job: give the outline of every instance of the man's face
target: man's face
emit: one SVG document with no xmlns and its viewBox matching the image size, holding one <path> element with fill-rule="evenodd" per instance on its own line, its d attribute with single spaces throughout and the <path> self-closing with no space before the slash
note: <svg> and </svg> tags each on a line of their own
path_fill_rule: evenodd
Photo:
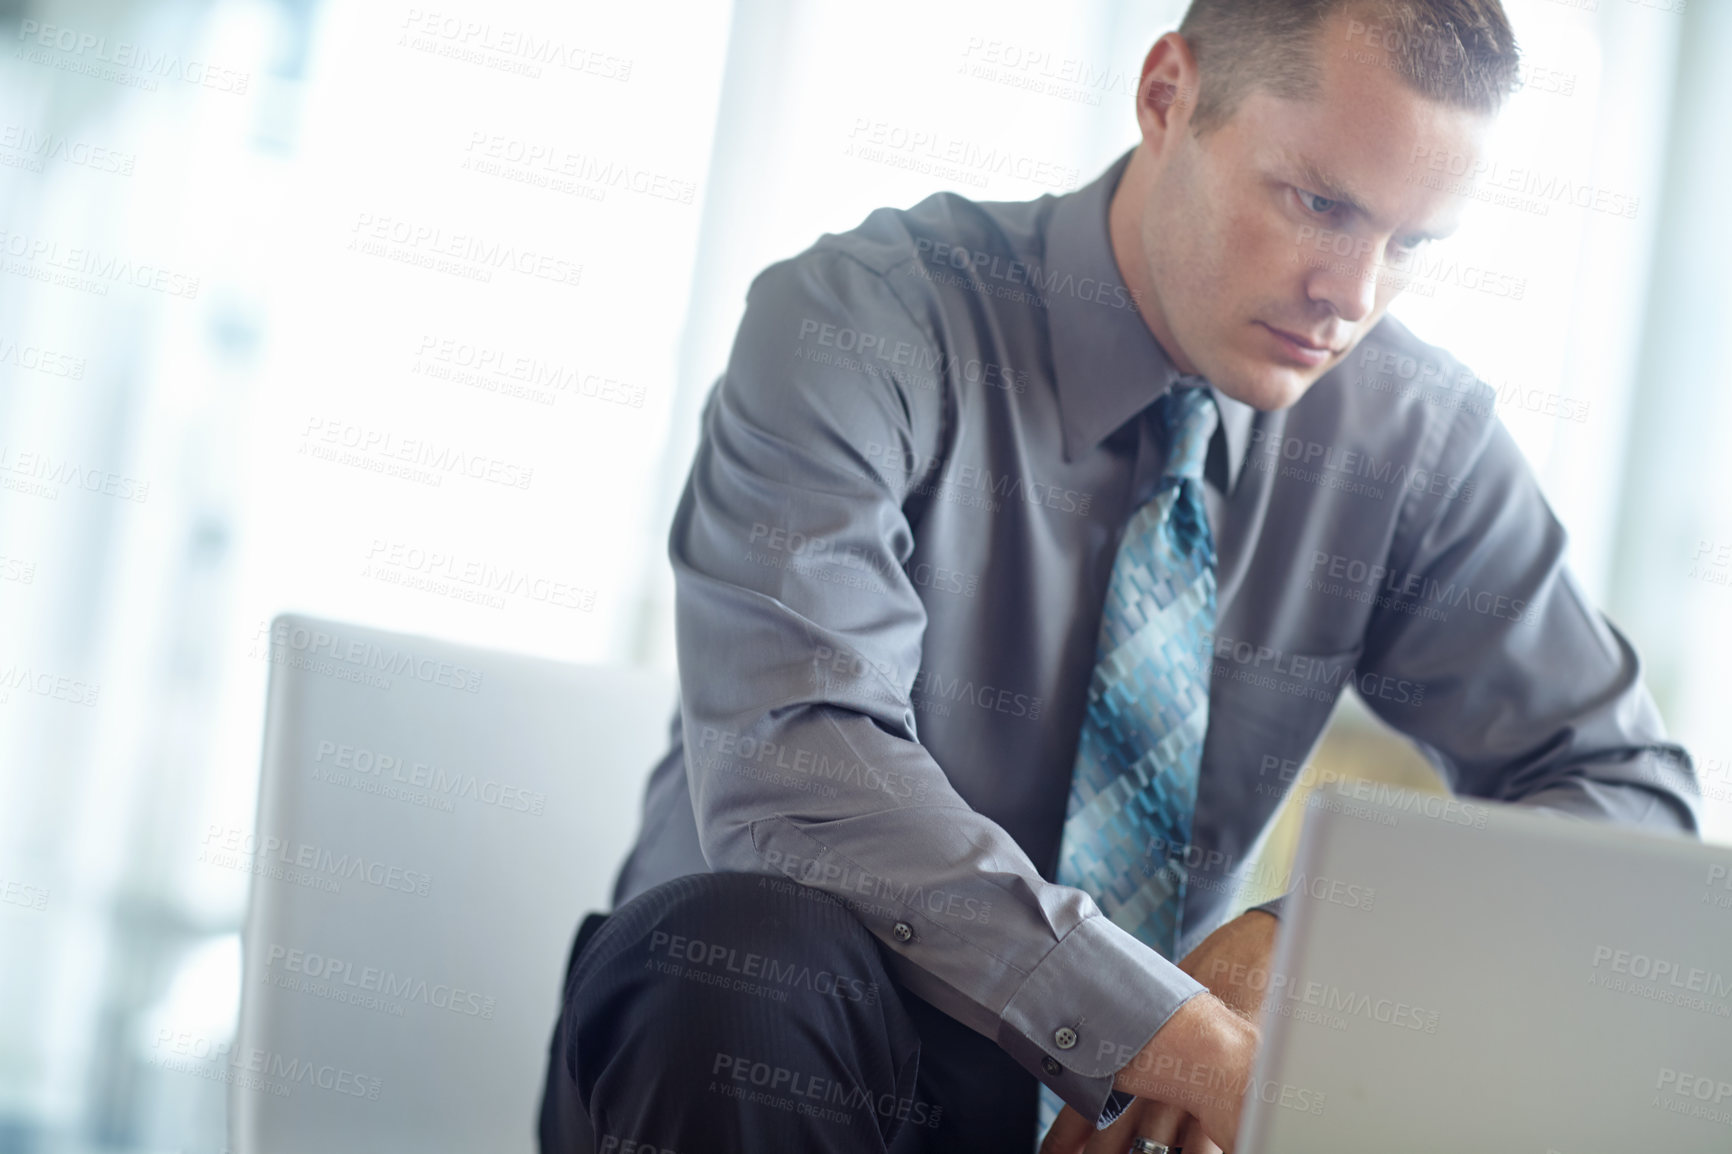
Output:
<svg viewBox="0 0 1732 1154">
<path fill-rule="evenodd" d="M 1342 360 L 1381 317 L 1417 263 L 1413 258 L 1427 240 L 1453 231 L 1462 199 L 1452 191 L 1428 188 L 1421 178 L 1432 156 L 1460 154 L 1471 171 L 1482 150 L 1488 116 L 1430 101 L 1406 86 L 1378 50 L 1348 39 L 1347 17 L 1339 13 L 1314 42 L 1322 81 L 1314 99 L 1290 102 L 1253 88 L 1228 121 L 1200 139 L 1190 130 L 1188 109 L 1174 112 L 1177 133 L 1158 155 L 1142 212 L 1141 239 L 1155 306 L 1165 323 L 1164 344 L 1228 395 L 1263 410 L 1285 407 Z"/>
</svg>

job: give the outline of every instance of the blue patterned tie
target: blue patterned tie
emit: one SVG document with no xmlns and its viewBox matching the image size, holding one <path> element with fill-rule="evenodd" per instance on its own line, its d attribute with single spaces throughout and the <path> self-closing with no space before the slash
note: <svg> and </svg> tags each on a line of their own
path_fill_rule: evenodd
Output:
<svg viewBox="0 0 1732 1154">
<path fill-rule="evenodd" d="M 1219 415 L 1207 387 L 1174 387 L 1155 406 L 1167 433 L 1167 461 L 1157 492 L 1131 517 L 1113 565 L 1062 836 L 1056 881 L 1085 891 L 1111 920 L 1174 962 L 1187 881 L 1183 855 L 1190 839 L 1208 711 L 1210 657 L 1216 610 L 1215 554 L 1202 492 L 1203 463 Z M 1042 1085 L 1037 1146 L 1063 1103 Z"/>
</svg>

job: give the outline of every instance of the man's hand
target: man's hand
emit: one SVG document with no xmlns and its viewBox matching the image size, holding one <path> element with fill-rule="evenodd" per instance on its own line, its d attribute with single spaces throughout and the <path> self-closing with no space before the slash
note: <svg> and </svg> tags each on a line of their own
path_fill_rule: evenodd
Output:
<svg viewBox="0 0 1732 1154">
<path fill-rule="evenodd" d="M 1271 962 L 1279 920 L 1269 912 L 1252 910 L 1219 927 L 1179 963 L 1179 968 L 1203 984 L 1224 1003 L 1253 1022 L 1257 1021 L 1263 998 L 1269 987 Z"/>
<path fill-rule="evenodd" d="M 1039 1149 L 1039 1154 L 1125 1154 L 1135 1137 L 1147 1137 L 1168 1146 L 1182 1148 L 1185 1154 L 1219 1154 L 1222 1148 L 1205 1136 L 1201 1123 L 1183 1111 L 1149 1098 L 1138 1098 L 1107 1128 L 1096 1131 L 1092 1120 L 1086 1120 L 1068 1105 L 1064 1106 Z"/>
<path fill-rule="evenodd" d="M 1236 1136 L 1239 1111 L 1251 1072 L 1259 1035 L 1256 1026 L 1206 991 L 1184 1003 L 1115 1077 L 1114 1087 L 1140 1098 L 1107 1130 L 1096 1132 L 1092 1119 L 1085 1119 L 1066 1106 L 1043 1141 L 1039 1154 L 1122 1154 L 1135 1136 L 1146 1136 L 1168 1145 L 1183 1144 L 1187 1154 L 1223 1149 L 1231 1152 Z"/>
<path fill-rule="evenodd" d="M 1233 1149 L 1245 1089 L 1249 1083 L 1259 1035 L 1255 1023 L 1268 982 L 1278 919 L 1264 911 L 1251 911 L 1217 929 L 1180 962 L 1180 968 L 1209 988 L 1210 993 L 1194 998 L 1179 1009 L 1116 1078 L 1114 1087 L 1140 1096 L 1113 1125 L 1100 1132 L 1067 1105 L 1041 1144 L 1040 1154 L 1121 1154 L 1137 1135 L 1184 1148 L 1187 1154 L 1212 1154 Z"/>
</svg>

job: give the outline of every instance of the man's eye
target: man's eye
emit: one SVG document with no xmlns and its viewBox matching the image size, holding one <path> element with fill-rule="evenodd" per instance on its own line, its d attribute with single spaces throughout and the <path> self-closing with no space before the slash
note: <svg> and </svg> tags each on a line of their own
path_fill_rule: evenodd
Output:
<svg viewBox="0 0 1732 1154">
<path fill-rule="evenodd" d="M 1340 202 L 1318 196 L 1312 193 L 1297 189 L 1302 204 L 1310 211 L 1319 215 L 1326 215 L 1334 210 Z"/>
</svg>

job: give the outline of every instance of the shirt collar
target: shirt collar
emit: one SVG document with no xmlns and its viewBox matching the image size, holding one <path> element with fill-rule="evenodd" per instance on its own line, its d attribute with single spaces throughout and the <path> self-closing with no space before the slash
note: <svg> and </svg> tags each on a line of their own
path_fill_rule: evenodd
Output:
<svg viewBox="0 0 1732 1154">
<path fill-rule="evenodd" d="M 1090 184 L 1056 199 L 1046 233 L 1044 288 L 1067 462 L 1077 460 L 1180 381 L 1198 382 L 1179 373 L 1139 313 L 1113 256 L 1108 228 L 1108 211 L 1113 193 L 1132 155 L 1129 150 Z M 1231 493 L 1243 468 L 1254 409 L 1224 394 L 1209 383 L 1221 417 L 1216 436 L 1226 456 L 1226 492 Z"/>
</svg>

